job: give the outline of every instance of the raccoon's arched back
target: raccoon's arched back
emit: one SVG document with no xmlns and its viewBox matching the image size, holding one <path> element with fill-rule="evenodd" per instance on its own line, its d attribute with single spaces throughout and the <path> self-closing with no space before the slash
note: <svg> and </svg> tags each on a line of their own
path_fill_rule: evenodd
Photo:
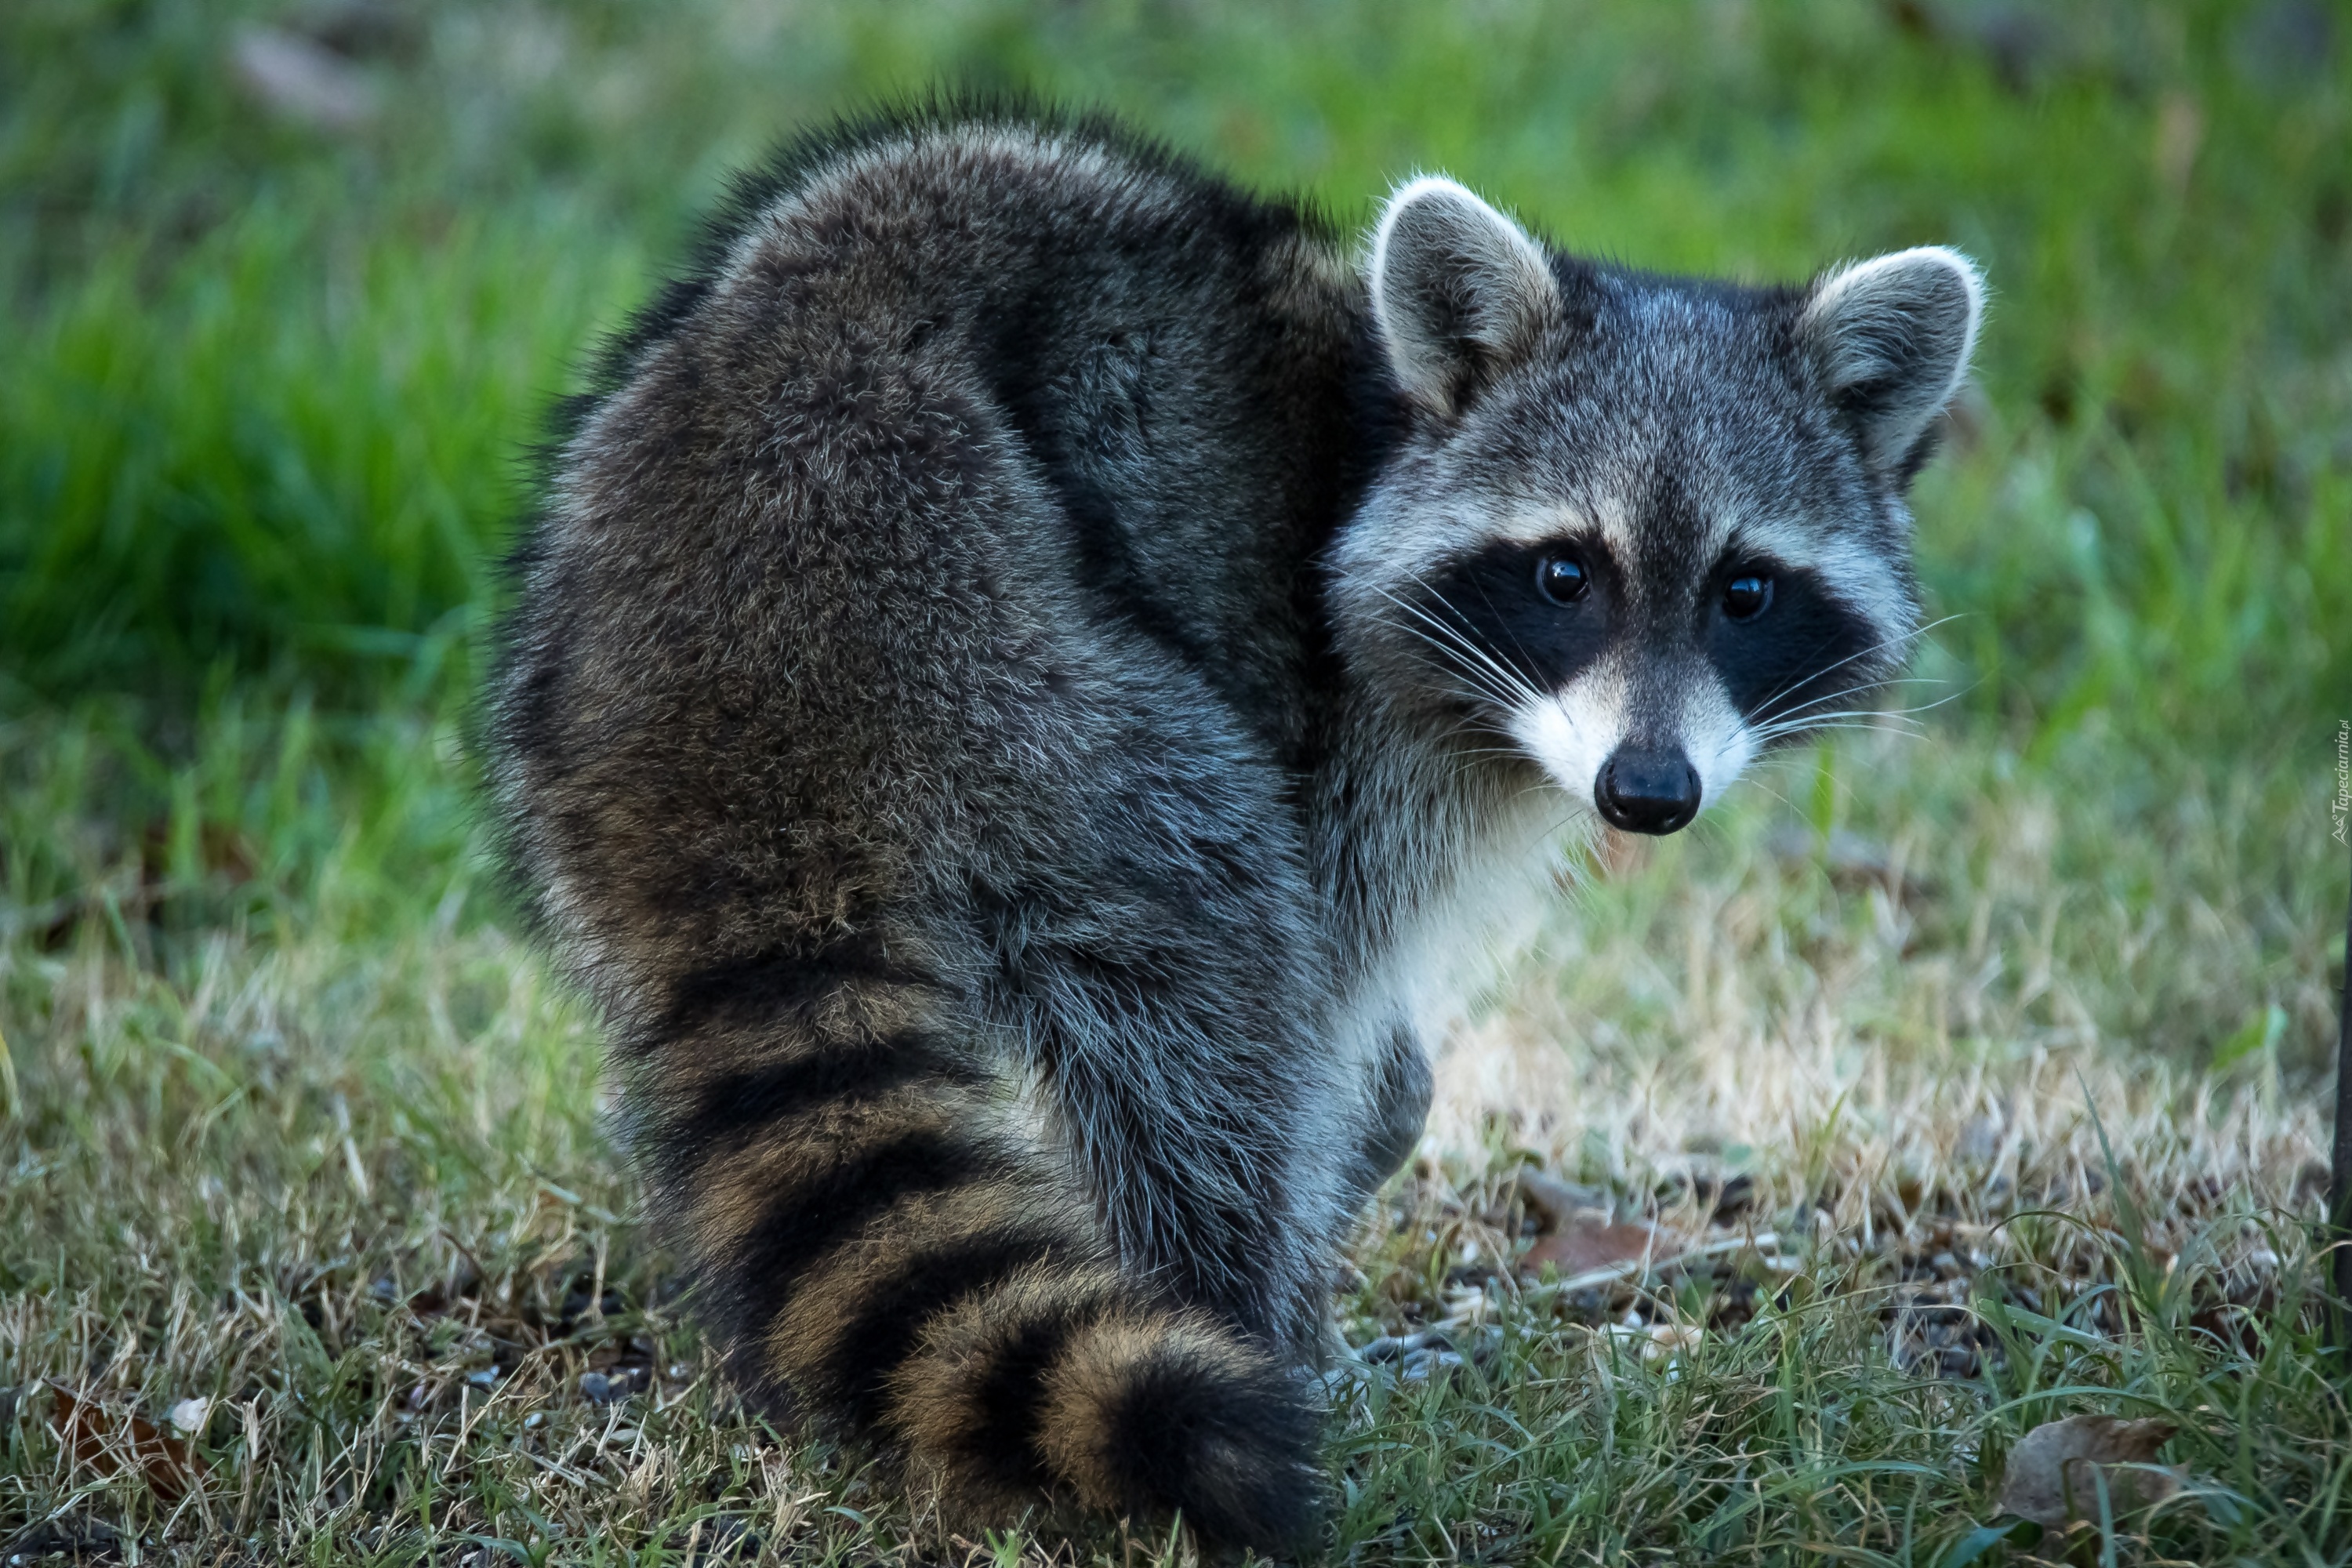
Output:
<svg viewBox="0 0 2352 1568">
<path fill-rule="evenodd" d="M 1222 233 L 1264 227 L 1268 222 L 1294 228 L 1336 254 L 1347 241 L 1339 226 L 1320 208 L 1302 198 L 1249 192 L 1213 174 L 1168 143 L 1105 110 L 1072 109 L 1019 90 L 966 89 L 935 90 L 873 106 L 801 130 L 771 149 L 760 161 L 734 173 L 710 212 L 697 225 L 685 258 L 646 304 L 597 348 L 588 373 L 589 395 L 557 410 L 553 437 L 567 435 L 582 411 L 625 380 L 631 363 L 688 317 L 724 269 L 735 244 L 773 206 L 834 165 L 862 153 L 929 137 L 961 139 L 993 132 L 1098 151 L 1135 174 L 1181 190 L 1194 216 Z"/>
<path fill-rule="evenodd" d="M 857 203 L 914 183 L 926 165 L 993 145 L 1006 152 L 966 213 L 1028 214 L 1003 230 L 1021 244 L 926 260 L 929 270 L 990 293 L 959 343 L 942 344 L 936 300 L 871 298 L 737 315 L 737 354 L 760 354 L 781 374 L 788 353 L 748 335 L 790 336 L 813 314 L 858 328 L 873 341 L 841 356 L 832 386 L 845 395 L 859 378 L 924 364 L 932 479 L 949 483 L 972 437 L 1001 442 L 1052 505 L 1034 526 L 1034 558 L 1075 570 L 1081 611 L 1138 631 L 1204 678 L 1252 731 L 1296 770 L 1314 748 L 1307 707 L 1338 679 L 1319 605 L 1316 561 L 1363 480 L 1365 353 L 1358 294 L 1330 222 L 1307 204 L 1247 194 L 1104 116 L 1047 112 L 1020 99 L 938 97 L 835 123 L 795 139 L 738 183 L 694 246 L 690 263 L 599 353 L 587 394 L 563 405 L 542 451 L 542 503 L 523 529 L 508 563 L 511 595 L 528 600 L 533 574 L 551 571 L 551 538 L 617 400 L 636 392 L 632 418 L 683 405 L 716 411 L 722 374 L 678 373 L 677 338 L 758 249 L 758 237 L 863 164 L 867 191 L 833 201 L 814 248 L 854 241 Z M 513 613 L 497 626 L 489 750 L 509 760 L 532 752 L 547 664 L 519 645 L 532 619 Z M 534 908 L 546 889 L 520 817 L 507 814 L 511 866 Z M 712 432 L 677 427 L 664 437 L 664 462 L 707 447 Z M 766 293 L 778 300 L 802 280 L 778 276 Z M 646 399 L 647 381 L 668 374 L 667 392 Z"/>
</svg>

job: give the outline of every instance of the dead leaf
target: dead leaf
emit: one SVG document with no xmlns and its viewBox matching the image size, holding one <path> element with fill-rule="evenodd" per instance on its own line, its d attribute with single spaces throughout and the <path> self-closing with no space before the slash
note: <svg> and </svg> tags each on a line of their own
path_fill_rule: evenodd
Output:
<svg viewBox="0 0 2352 1568">
<path fill-rule="evenodd" d="M 2155 1454 L 2179 1429 L 2171 1421 L 2085 1415 L 2042 1425 L 2026 1435 L 2010 1454 L 1999 1502 L 2002 1511 L 2058 1530 L 2075 1519 L 2096 1520 L 2099 1516 L 2099 1480 L 2104 1478 L 2112 1514 L 2117 1517 L 2158 1504 L 2178 1491 L 2186 1474 L 2181 1468 L 2155 1466 Z"/>
<path fill-rule="evenodd" d="M 1535 1243 L 1518 1262 L 1520 1272 L 1533 1276 L 1550 1264 L 1563 1279 L 1606 1270 L 1633 1268 L 1645 1259 L 1656 1263 L 1677 1253 L 1680 1245 L 1672 1237 L 1645 1223 L 1612 1224 L 1593 1215 L 1577 1215 Z"/>
<path fill-rule="evenodd" d="M 135 1467 L 157 1498 L 166 1503 L 176 1501 L 188 1489 L 194 1473 L 187 1443 L 163 1435 L 152 1423 L 134 1413 L 116 1414 L 59 1383 L 50 1382 L 54 1396 L 51 1422 L 74 1462 L 86 1465 L 101 1475 L 115 1475 Z"/>
<path fill-rule="evenodd" d="M 1527 1211 L 1537 1219 L 1541 1231 L 1557 1231 L 1584 1211 L 1600 1211 L 1604 1218 L 1611 1201 L 1606 1189 L 1572 1184 L 1530 1166 L 1523 1166 L 1513 1174 L 1514 1188 Z"/>
</svg>

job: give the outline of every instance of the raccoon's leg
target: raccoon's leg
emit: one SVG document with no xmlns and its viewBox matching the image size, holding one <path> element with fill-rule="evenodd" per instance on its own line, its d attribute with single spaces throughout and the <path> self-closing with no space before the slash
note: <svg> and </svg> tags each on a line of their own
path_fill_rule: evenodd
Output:
<svg viewBox="0 0 2352 1568">
<path fill-rule="evenodd" d="M 1248 781 L 1204 774 L 1186 780 L 1184 850 L 1123 866 L 1112 851 L 1066 868 L 1055 886 L 974 897 L 975 944 L 994 955 L 987 989 L 1040 1083 L 1055 1140 L 1070 1152 L 1122 1265 L 1188 1303 L 1206 1307 L 1301 1363 L 1320 1354 L 1333 1251 L 1355 1214 L 1348 1171 L 1355 1153 L 1360 1100 L 1324 1036 L 1330 970 L 1303 881 L 1276 844 L 1251 838 L 1244 825 L 1273 816 L 1244 794 Z M 1181 816 L 1179 803 L 1143 793 L 1066 832 L 1063 848 L 1146 844 Z"/>
<path fill-rule="evenodd" d="M 1370 1200 L 1411 1156 L 1423 1131 L 1433 1092 L 1433 1072 L 1419 1036 L 1410 1026 L 1400 1022 L 1390 1030 L 1383 1050 L 1373 1066 L 1367 1097 L 1369 1114 L 1349 1184 L 1358 1208 Z"/>
<path fill-rule="evenodd" d="M 1051 1489 L 1118 1514 L 1181 1515 L 1208 1539 L 1270 1546 L 1296 1542 L 1314 1511 L 1316 1419 L 1275 1357 L 1210 1311 L 1175 1302 L 1121 1267 L 1065 1155 L 1039 1138 L 1035 1109 L 1005 1072 L 998 1043 L 936 988 L 884 973 L 874 961 L 818 953 L 713 968 L 674 986 L 667 1017 L 636 1036 L 626 1067 L 640 1149 L 655 1179 L 656 1198 L 698 1266 L 705 1304 L 749 1378 L 838 1428 L 882 1438 L 961 1516 L 1008 1518 Z"/>
</svg>

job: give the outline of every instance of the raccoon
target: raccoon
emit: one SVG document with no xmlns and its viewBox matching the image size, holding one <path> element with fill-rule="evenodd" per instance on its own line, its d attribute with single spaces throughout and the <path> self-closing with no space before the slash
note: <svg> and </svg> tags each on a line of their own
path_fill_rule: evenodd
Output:
<svg viewBox="0 0 2352 1568">
<path fill-rule="evenodd" d="M 1911 249 L 1781 289 L 1657 277 L 1556 252 L 1456 183 L 1417 177 L 1385 203 L 1365 254 L 1307 203 L 1247 193 L 1106 120 L 951 106 L 866 119 L 807 137 L 740 182 L 688 267 L 610 347 L 552 442 L 543 502 L 519 548 L 489 700 L 488 765 L 514 868 L 562 959 L 603 1010 L 632 1154 L 744 1386 L 797 1420 L 878 1443 L 958 1520 L 1003 1519 L 1049 1498 L 1138 1518 L 1178 1513 L 1213 1543 L 1297 1543 L 1318 1506 L 1315 1384 L 1334 1264 L 1361 1206 L 1413 1148 L 1431 1094 L 1426 1025 L 1586 826 L 1667 834 L 1688 823 L 1764 748 L 1843 708 L 1896 668 L 1917 619 L 1904 495 L 1970 355 L 1982 295 L 1975 267 L 1949 249 Z"/>
</svg>

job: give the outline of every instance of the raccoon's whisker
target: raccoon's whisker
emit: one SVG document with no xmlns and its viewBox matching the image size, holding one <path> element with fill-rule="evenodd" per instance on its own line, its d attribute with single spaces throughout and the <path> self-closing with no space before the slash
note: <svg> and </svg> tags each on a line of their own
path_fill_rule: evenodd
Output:
<svg viewBox="0 0 2352 1568">
<path fill-rule="evenodd" d="M 1925 626 L 1916 626 L 1906 632 L 1895 632 L 1893 637 L 1883 637 L 1863 648 L 1859 648 L 1837 661 L 1812 672 L 1801 680 L 1773 693 L 1773 700 L 1801 691 L 1827 675 L 1832 675 L 1853 663 L 1855 658 L 1868 658 L 1878 651 L 1909 642 L 1917 642 L 1940 626 L 1950 626 L 1951 621 L 1961 621 L 1961 616 L 1951 614 L 1929 622 Z"/>
<path fill-rule="evenodd" d="M 1423 625 L 1414 626 L 1389 618 L 1386 624 L 1446 653 L 1450 663 L 1465 653 L 1478 658 L 1482 652 L 1467 642 L 1457 630 L 1433 616 L 1423 606 L 1412 603 L 1382 587 L 1375 590 Z M 1481 660 L 1491 666 L 1492 660 Z M 1486 671 L 1477 670 L 1483 678 Z"/>
<path fill-rule="evenodd" d="M 1905 717 L 1928 711 L 1957 700 L 1976 689 L 1977 682 L 1929 703 L 1908 709 L 1886 710 L 1893 717 Z"/>
<path fill-rule="evenodd" d="M 1459 748 L 1447 752 L 1444 759 L 1457 779 L 1469 773 L 1471 760 L 1482 756 L 1524 757 L 1525 753 L 1512 746 L 1474 746 Z M 1475 733 L 1493 734 L 1495 731 L 1473 718 L 1465 718 L 1445 727 L 1442 732 L 1448 740 Z M 1464 700 L 1477 700 L 1471 693 L 1440 686 L 1423 686 L 1422 689 Z"/>
<path fill-rule="evenodd" d="M 1528 690 L 1534 695 L 1540 695 L 1520 669 L 1504 665 L 1489 650 L 1481 648 L 1480 652 L 1488 663 L 1505 670 L 1515 686 Z M 1466 627 L 1467 619 L 1452 603 L 1424 582 L 1423 585 L 1433 600 Z M 1532 667 L 1535 660 L 1514 631 L 1510 638 L 1517 654 Z M 1490 611 L 1494 609 L 1492 599 L 1482 585 L 1479 590 Z M 1457 635 L 1467 644 L 1469 640 L 1466 630 L 1457 626 Z"/>
<path fill-rule="evenodd" d="M 1767 698 L 1763 706 L 1767 706 L 1796 692 L 1847 665 L 1893 646 L 1917 640 L 1937 627 L 1964 617 L 1955 613 L 1894 637 L 1882 639 L 1777 690 Z"/>
<path fill-rule="evenodd" d="M 1525 758 L 1527 754 L 1521 748 L 1512 744 L 1482 744 L 1455 747 L 1449 754 L 1458 757 L 1486 756 L 1489 755 Z M 1447 727 L 1440 732 L 1448 740 L 1459 740 L 1468 737 L 1488 740 L 1506 739 L 1489 727 L 1479 724 L 1474 721 L 1462 721 Z"/>
<path fill-rule="evenodd" d="M 1412 604 L 1382 588 L 1381 592 L 1444 636 L 1448 645 L 1471 657 L 1497 678 L 1507 690 L 1530 698 L 1539 695 L 1520 672 L 1509 668 L 1473 639 L 1462 625 L 1454 624 L 1464 620 L 1457 608 L 1423 581 L 1417 580 L 1419 585 L 1454 619 L 1451 622 L 1439 619 L 1424 605 Z"/>
<path fill-rule="evenodd" d="M 1486 689 L 1464 684 L 1453 684 L 1433 681 L 1417 682 L 1413 689 L 1476 706 L 1500 701 L 1498 694 Z M 1459 721 L 1459 727 L 1466 728 L 1475 723 L 1475 719 Z"/>
<path fill-rule="evenodd" d="M 1833 692 L 1810 699 L 1785 710 L 1789 712 L 1801 711 L 1822 702 L 1835 700 L 1840 698 L 1906 684 L 1948 685 L 1948 681 L 1937 677 L 1895 677 L 1861 682 Z"/>
<path fill-rule="evenodd" d="M 1857 687 L 1839 692 L 1826 694 L 1806 704 L 1772 715 L 1763 721 L 1768 725 L 1803 721 L 1810 718 L 1832 712 L 1864 711 L 1895 713 L 1902 710 L 1873 707 L 1833 710 L 1827 705 L 1839 700 L 1868 697 L 1875 688 Z"/>
<path fill-rule="evenodd" d="M 1580 797 L 1573 795 L 1547 773 L 1539 771 L 1539 775 L 1535 782 L 1514 793 L 1510 799 L 1514 804 L 1530 795 L 1551 792 L 1566 796 L 1571 803 L 1568 816 L 1552 824 L 1545 832 L 1553 832 L 1581 816 L 1583 812 Z"/>
<path fill-rule="evenodd" d="M 1885 729 L 1869 724 L 1844 723 L 1825 728 L 1847 729 L 1887 734 L 1906 739 L 1925 740 L 1926 736 L 1915 731 Z M 1875 763 L 1864 758 L 1853 758 L 1852 760 L 1864 766 L 1875 768 Z"/>
<path fill-rule="evenodd" d="M 1582 808 L 1572 805 L 1567 814 L 1556 819 L 1544 829 L 1544 837 L 1548 838 L 1554 835 L 1560 834 L 1585 819 Z"/>
<path fill-rule="evenodd" d="M 1743 776 L 1738 783 L 1748 784 L 1776 799 L 1794 812 L 1799 810 L 1788 797 L 1780 792 L 1763 783 L 1760 779 L 1750 776 Z"/>
<path fill-rule="evenodd" d="M 1833 723 L 1864 720 L 1884 721 L 1896 725 L 1912 724 L 1916 731 L 1918 728 L 1907 715 L 1866 709 L 1852 709 L 1817 713 L 1783 721 L 1758 727 L 1752 733 L 1762 738 L 1828 727 Z"/>
<path fill-rule="evenodd" d="M 1491 737 L 1507 738 L 1508 732 L 1500 722 L 1478 710 L 1454 718 L 1442 732 L 1449 738 L 1475 733 L 1483 733 Z M 1481 689 L 1437 681 L 1416 683 L 1414 689 L 1473 703 L 1490 695 Z"/>
<path fill-rule="evenodd" d="M 1449 657 L 1449 662 L 1460 661 L 1465 665 L 1462 673 L 1477 680 L 1480 685 L 1492 687 L 1490 695 L 1508 708 L 1540 696 L 1528 682 L 1472 641 L 1463 631 L 1383 587 L 1376 591 L 1430 628 L 1429 632 L 1391 622 L 1397 628 L 1414 636 Z"/>
<path fill-rule="evenodd" d="M 1516 706 L 1520 700 L 1517 694 L 1498 692 L 1490 688 L 1468 683 L 1467 672 L 1457 672 L 1464 674 L 1465 683 L 1422 682 L 1417 685 L 1417 689 L 1477 708 L 1494 707 L 1508 710 Z M 1478 722 L 1474 718 L 1459 721 L 1459 728 L 1467 729 Z"/>
<path fill-rule="evenodd" d="M 1793 710 L 1771 715 L 1759 728 L 1778 729 L 1791 726 L 1801 727 L 1816 718 L 1857 711 L 1895 711 L 1890 710 L 1832 710 L 1826 705 L 1841 700 L 1866 695 L 1871 688 L 1853 688 L 1841 692 L 1830 694 Z"/>
<path fill-rule="evenodd" d="M 1526 760 L 1526 752 L 1514 745 L 1483 745 L 1454 748 L 1448 755 L 1456 760 L 1485 756 L 1499 756 Z M 1463 720 L 1447 726 L 1442 732 L 1448 740 L 1474 734 L 1493 735 L 1496 731 L 1474 720 Z M 1448 695 L 1465 695 L 1441 688 L 1431 687 L 1423 689 L 1436 690 Z"/>
<path fill-rule="evenodd" d="M 1896 677 L 1885 679 L 1860 682 L 1836 691 L 1809 699 L 1784 711 L 1790 712 L 1801 711 L 1822 702 L 1835 700 L 1841 698 L 1906 684 L 1942 686 L 1949 683 L 1939 677 Z"/>
<path fill-rule="evenodd" d="M 1787 730 L 1758 732 L 1755 738 L 1759 745 L 1770 745 L 1790 735 L 1808 735 L 1833 729 L 1866 729 L 1893 733 L 1900 733 L 1924 739 L 1924 731 L 1874 722 L 1859 716 L 1794 726 Z"/>
<path fill-rule="evenodd" d="M 1897 685 L 1907 684 L 1944 685 L 1948 683 L 1937 678 L 1905 678 L 1885 681 L 1854 685 L 1836 692 L 1825 694 L 1773 715 L 1767 721 L 1764 727 L 1776 727 L 1790 722 L 1805 722 L 1823 704 Z M 1872 710 L 1898 715 L 1924 711 L 1950 700 L 1961 693 L 1954 693 L 1936 702 L 1907 710 Z"/>
<path fill-rule="evenodd" d="M 1802 727 L 1808 730 L 1827 729 L 1832 728 L 1877 731 L 1924 739 L 1926 732 L 1920 726 L 1905 724 L 1883 715 L 1859 710 L 1851 714 L 1828 716 L 1817 722 L 1809 722 Z"/>
<path fill-rule="evenodd" d="M 1896 735 L 1911 739 L 1927 739 L 1925 731 L 1907 729 L 1883 723 L 1844 720 L 1835 721 L 1802 726 L 1808 731 L 1832 730 L 1849 730 Z M 1768 743 L 1773 736 L 1759 737 L 1759 743 Z"/>
<path fill-rule="evenodd" d="M 1420 689 L 1474 703 L 1492 703 L 1509 710 L 1524 699 L 1517 690 L 1499 688 L 1490 675 L 1460 660 L 1457 650 L 1417 628 L 1390 623 L 1395 629 L 1423 643 L 1444 656 L 1439 666 L 1440 672 L 1454 677 L 1462 684 L 1423 683 Z"/>
<path fill-rule="evenodd" d="M 1465 658 L 1465 674 L 1476 674 L 1484 685 L 1491 682 L 1507 707 L 1538 696 L 1530 684 L 1472 640 L 1464 631 L 1435 617 L 1424 608 L 1399 599 L 1396 603 L 1437 632 L 1437 637 L 1411 627 L 1402 627 L 1455 658 Z M 1396 599 L 1383 589 L 1384 596 Z"/>
<path fill-rule="evenodd" d="M 1535 668 L 1536 661 L 1516 631 L 1509 631 L 1510 638 L 1518 656 L 1525 660 L 1529 668 Z M 1487 591 L 1484 584 L 1480 582 L 1477 585 L 1482 599 L 1491 613 L 1496 609 L 1492 596 Z M 1445 603 L 1441 595 L 1439 602 Z"/>
<path fill-rule="evenodd" d="M 1849 710 L 1824 713 L 1812 711 L 1812 703 L 1756 728 L 1753 733 L 1760 743 L 1780 735 L 1808 730 L 1831 727 L 1825 721 L 1836 719 L 1875 718 L 1891 724 L 1908 723 L 1914 727 L 1901 732 L 1924 734 L 1924 727 L 1916 724 L 1915 716 L 1954 702 L 1974 689 L 1974 684 L 1933 701 L 1904 710 Z M 1859 692 L 1871 688 L 1853 688 L 1851 691 Z M 1825 697 L 1816 701 L 1833 700 Z"/>
</svg>

